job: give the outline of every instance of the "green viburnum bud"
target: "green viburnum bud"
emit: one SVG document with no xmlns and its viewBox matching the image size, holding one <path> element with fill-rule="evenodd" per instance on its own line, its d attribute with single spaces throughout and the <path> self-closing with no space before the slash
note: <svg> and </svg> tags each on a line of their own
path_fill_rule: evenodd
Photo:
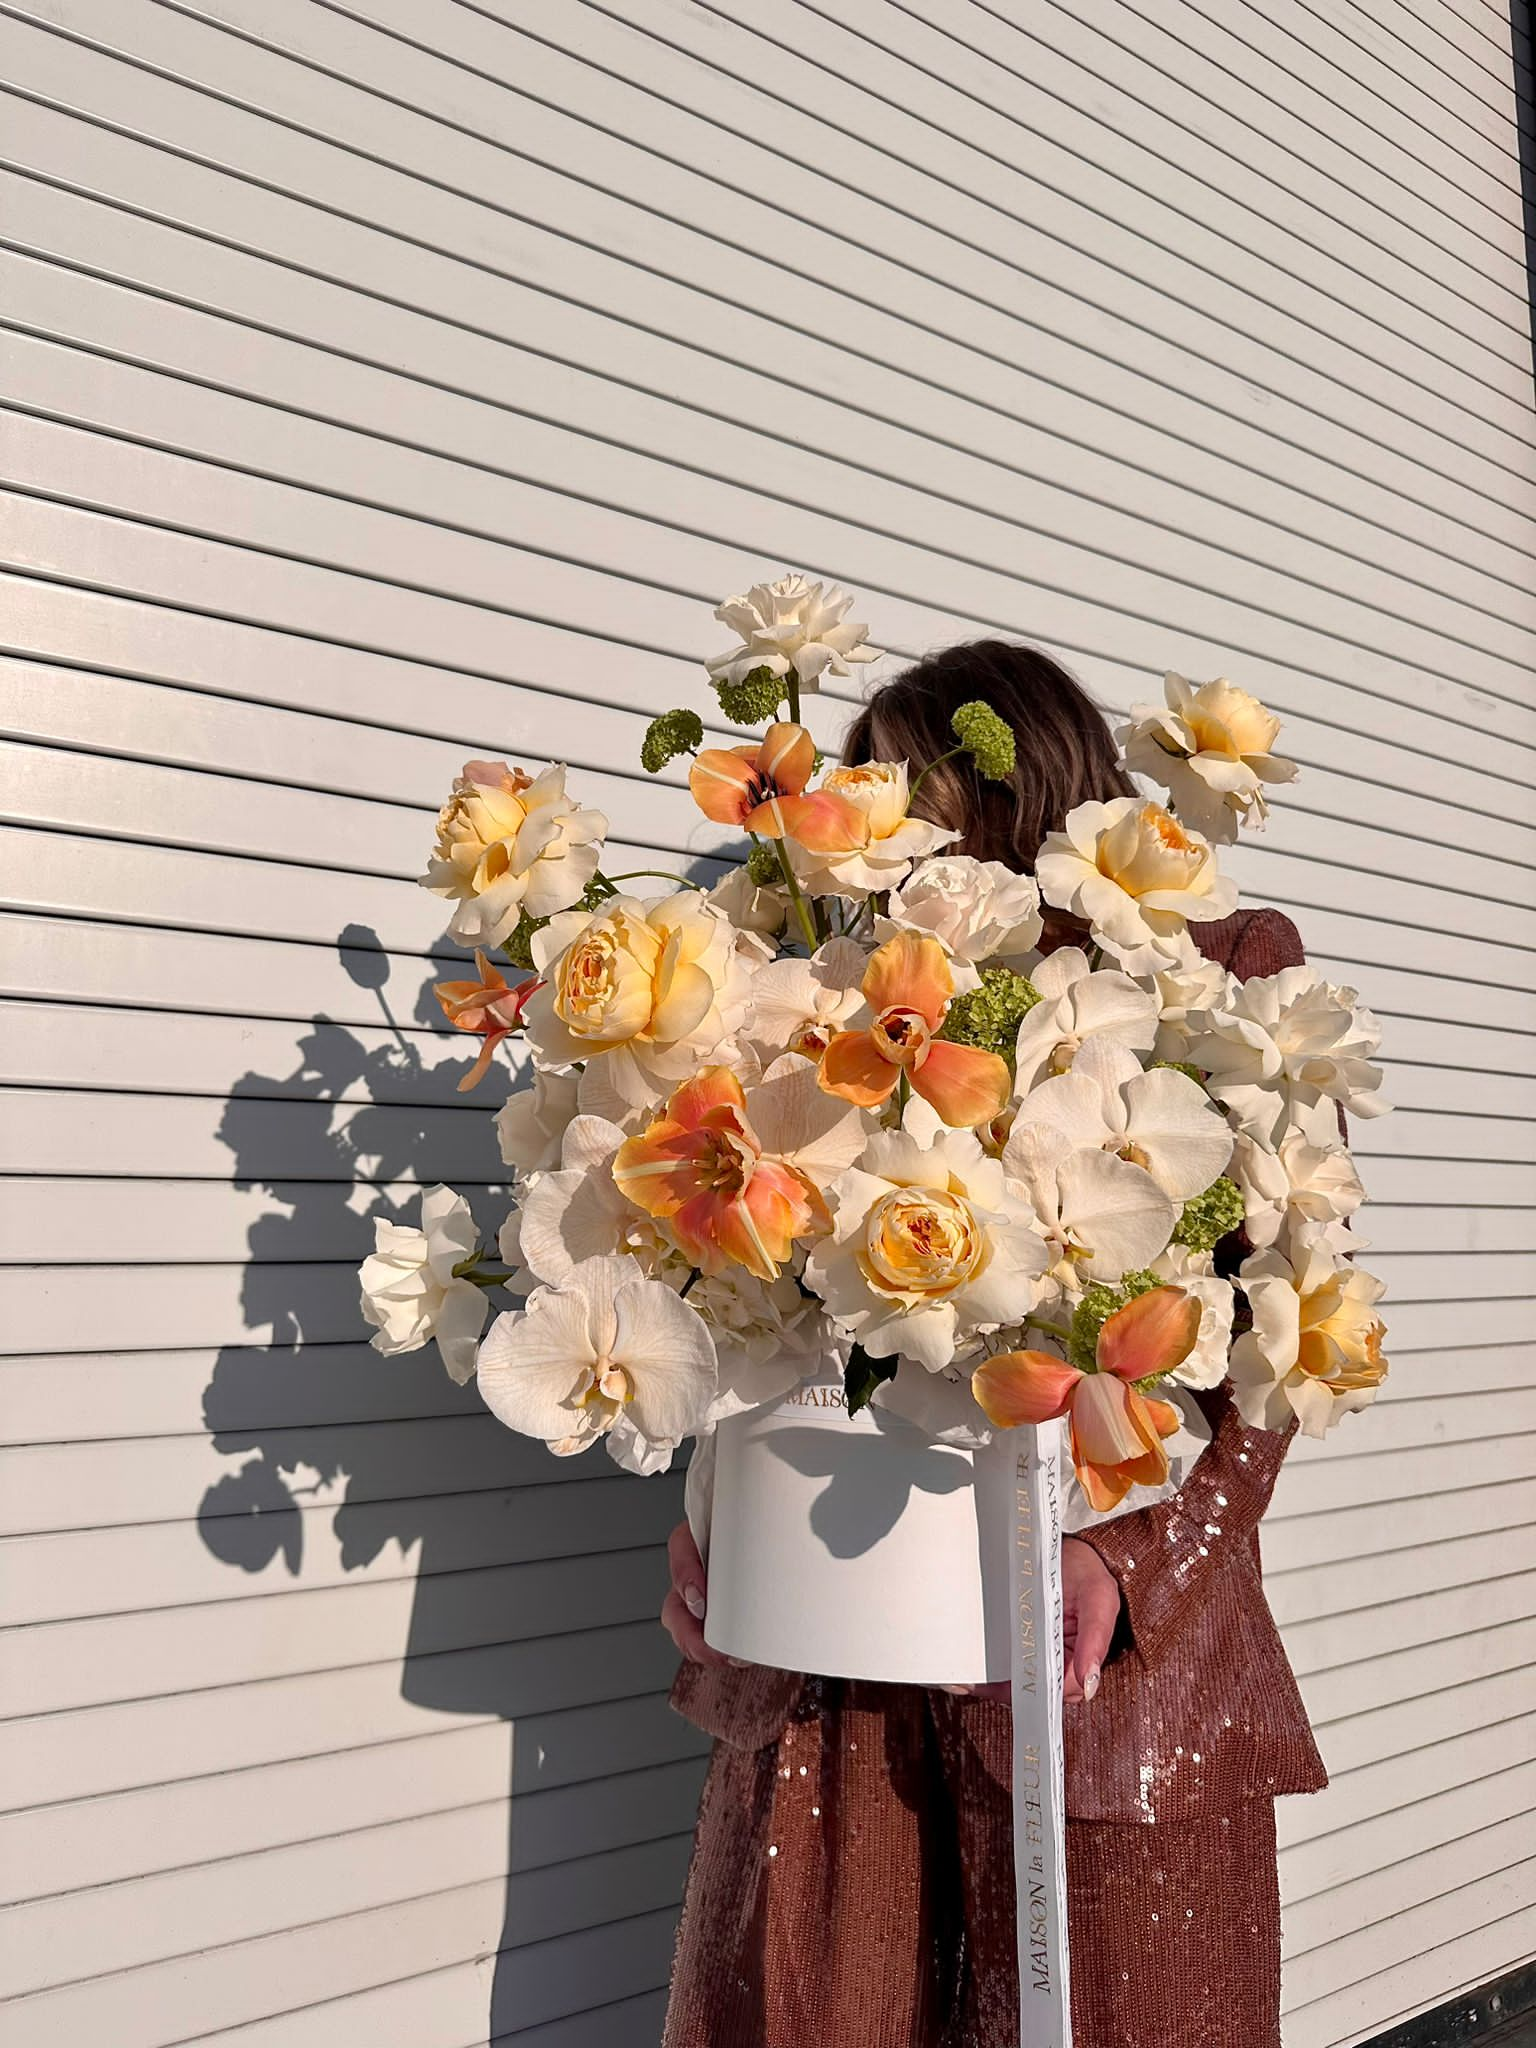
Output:
<svg viewBox="0 0 1536 2048">
<path fill-rule="evenodd" d="M 778 854 L 774 846 L 769 844 L 756 844 L 752 848 L 745 864 L 750 878 L 756 886 L 763 887 L 783 882 L 783 873 Z"/>
<path fill-rule="evenodd" d="M 1012 1062 L 1019 1026 L 1024 1016 L 1042 998 L 1032 982 L 1003 965 L 981 969 L 981 986 L 952 1000 L 940 1035 L 947 1040 L 995 1052 Z"/>
<path fill-rule="evenodd" d="M 534 934 L 548 924 L 550 920 L 546 917 L 532 918 L 524 911 L 515 927 L 504 942 L 503 948 L 510 962 L 515 966 L 526 971 L 532 970 L 535 965 L 531 951 L 531 940 Z"/>
<path fill-rule="evenodd" d="M 718 678 L 714 684 L 723 714 L 733 723 L 748 726 L 773 721 L 786 694 L 784 681 L 764 665 L 751 671 L 738 682 Z"/>
<path fill-rule="evenodd" d="M 1203 1087 L 1206 1075 L 1197 1065 L 1188 1062 L 1155 1059 L 1149 1062 L 1149 1070 L 1161 1068 L 1179 1072 Z"/>
<path fill-rule="evenodd" d="M 1187 1201 L 1172 1234 L 1172 1242 L 1195 1252 L 1210 1251 L 1223 1238 L 1242 1225 L 1246 1213 L 1241 1189 L 1230 1177 L 1223 1175 L 1201 1194 Z"/>
<path fill-rule="evenodd" d="M 1097 1346 L 1104 1323 L 1132 1300 L 1167 1283 L 1148 1269 L 1127 1272 L 1118 1284 L 1090 1283 L 1074 1311 L 1067 1348 L 1068 1361 L 1083 1371 L 1095 1371 Z"/>
<path fill-rule="evenodd" d="M 952 729 L 963 748 L 971 754 L 981 775 L 988 779 L 1004 781 L 1013 773 L 1016 763 L 1016 740 L 1012 729 L 988 703 L 977 700 L 959 706 L 951 720 Z"/>
<path fill-rule="evenodd" d="M 644 770 L 655 775 L 678 754 L 695 751 L 702 746 L 704 735 L 702 722 L 698 714 L 690 710 L 678 708 L 663 713 L 651 721 L 643 738 L 640 757 Z"/>
</svg>

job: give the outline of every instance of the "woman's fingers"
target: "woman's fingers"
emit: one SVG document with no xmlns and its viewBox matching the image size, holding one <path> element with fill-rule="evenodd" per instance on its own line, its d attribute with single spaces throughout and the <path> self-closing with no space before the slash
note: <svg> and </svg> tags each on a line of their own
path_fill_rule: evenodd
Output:
<svg viewBox="0 0 1536 2048">
<path fill-rule="evenodd" d="M 702 1665 L 734 1662 L 707 1644 L 702 1623 L 706 1610 L 706 1572 L 687 1521 L 674 1527 L 667 1546 L 672 1587 L 665 1599 L 660 1619 L 683 1656 Z"/>
</svg>

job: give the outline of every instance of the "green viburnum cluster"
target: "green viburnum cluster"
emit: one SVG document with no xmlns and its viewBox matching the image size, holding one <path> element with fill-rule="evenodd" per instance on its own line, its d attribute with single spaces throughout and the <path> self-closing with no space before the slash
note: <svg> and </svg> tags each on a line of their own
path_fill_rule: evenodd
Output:
<svg viewBox="0 0 1536 2048">
<path fill-rule="evenodd" d="M 1074 1311 L 1067 1347 L 1068 1362 L 1084 1371 L 1095 1371 L 1098 1340 L 1104 1324 L 1112 1315 L 1136 1298 L 1166 1284 L 1160 1277 L 1146 1268 L 1126 1273 L 1118 1284 L 1095 1282 L 1088 1285 Z"/>
<path fill-rule="evenodd" d="M 1223 1175 L 1201 1194 L 1187 1201 L 1172 1234 L 1172 1242 L 1195 1252 L 1209 1252 L 1223 1238 L 1242 1225 L 1245 1214 L 1244 1199 L 1241 1189 L 1230 1177 Z"/>
<path fill-rule="evenodd" d="M 774 845 L 759 843 L 753 846 L 745 864 L 751 881 L 759 888 L 783 882 L 783 871 L 778 853 Z"/>
<path fill-rule="evenodd" d="M 749 726 L 774 720 L 786 693 L 784 680 L 763 664 L 737 682 L 718 678 L 714 684 L 723 714 L 734 724 Z"/>
<path fill-rule="evenodd" d="M 1162 1068 L 1178 1072 L 1204 1087 L 1205 1073 L 1196 1065 L 1190 1062 L 1155 1059 L 1148 1062 L 1149 1070 Z"/>
<path fill-rule="evenodd" d="M 988 703 L 977 700 L 961 705 L 952 716 L 951 726 L 962 748 L 971 754 L 981 775 L 988 779 L 1005 780 L 1013 773 L 1016 763 L 1016 740 L 1012 729 Z"/>
<path fill-rule="evenodd" d="M 703 744 L 704 732 L 701 717 L 690 709 L 676 708 L 661 714 L 649 723 L 641 745 L 641 763 L 648 773 L 655 774 L 679 754 L 696 751 Z"/>
<path fill-rule="evenodd" d="M 1012 1062 L 1019 1026 L 1024 1016 L 1042 998 L 1029 979 L 1002 965 L 982 969 L 980 987 L 956 997 L 951 1003 L 940 1035 L 947 1040 L 995 1052 Z"/>
</svg>

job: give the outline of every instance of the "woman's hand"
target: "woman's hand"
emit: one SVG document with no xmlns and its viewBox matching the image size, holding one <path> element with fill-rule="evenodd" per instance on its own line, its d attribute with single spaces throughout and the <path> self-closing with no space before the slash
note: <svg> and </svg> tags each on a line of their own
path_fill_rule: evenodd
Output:
<svg viewBox="0 0 1536 2048">
<path fill-rule="evenodd" d="M 1092 1547 L 1069 1536 L 1062 1544 L 1064 1679 L 1063 1696 L 1068 1703 L 1091 1701 L 1098 1689 L 1100 1673 L 1119 1615 L 1121 1596 L 1117 1581 Z M 949 1686 L 944 1690 L 1000 1700 L 1011 1698 L 1011 1682 L 1001 1681 L 973 1686 Z"/>
<path fill-rule="evenodd" d="M 716 1665 L 736 1662 L 706 1644 L 702 1624 L 706 1609 L 706 1571 L 687 1521 L 675 1526 L 667 1544 L 672 1585 L 663 1604 L 661 1620 L 682 1655 L 693 1662 Z"/>
</svg>

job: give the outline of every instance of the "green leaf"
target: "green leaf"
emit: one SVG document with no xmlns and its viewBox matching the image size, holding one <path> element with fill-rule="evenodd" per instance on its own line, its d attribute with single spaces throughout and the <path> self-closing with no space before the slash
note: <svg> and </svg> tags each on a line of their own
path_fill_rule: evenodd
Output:
<svg viewBox="0 0 1536 2048">
<path fill-rule="evenodd" d="M 851 1416 L 867 1406 L 878 1385 L 895 1379 L 898 1361 L 894 1354 L 886 1357 L 872 1357 L 857 1342 L 852 1347 L 844 1374 L 846 1409 Z"/>
</svg>

